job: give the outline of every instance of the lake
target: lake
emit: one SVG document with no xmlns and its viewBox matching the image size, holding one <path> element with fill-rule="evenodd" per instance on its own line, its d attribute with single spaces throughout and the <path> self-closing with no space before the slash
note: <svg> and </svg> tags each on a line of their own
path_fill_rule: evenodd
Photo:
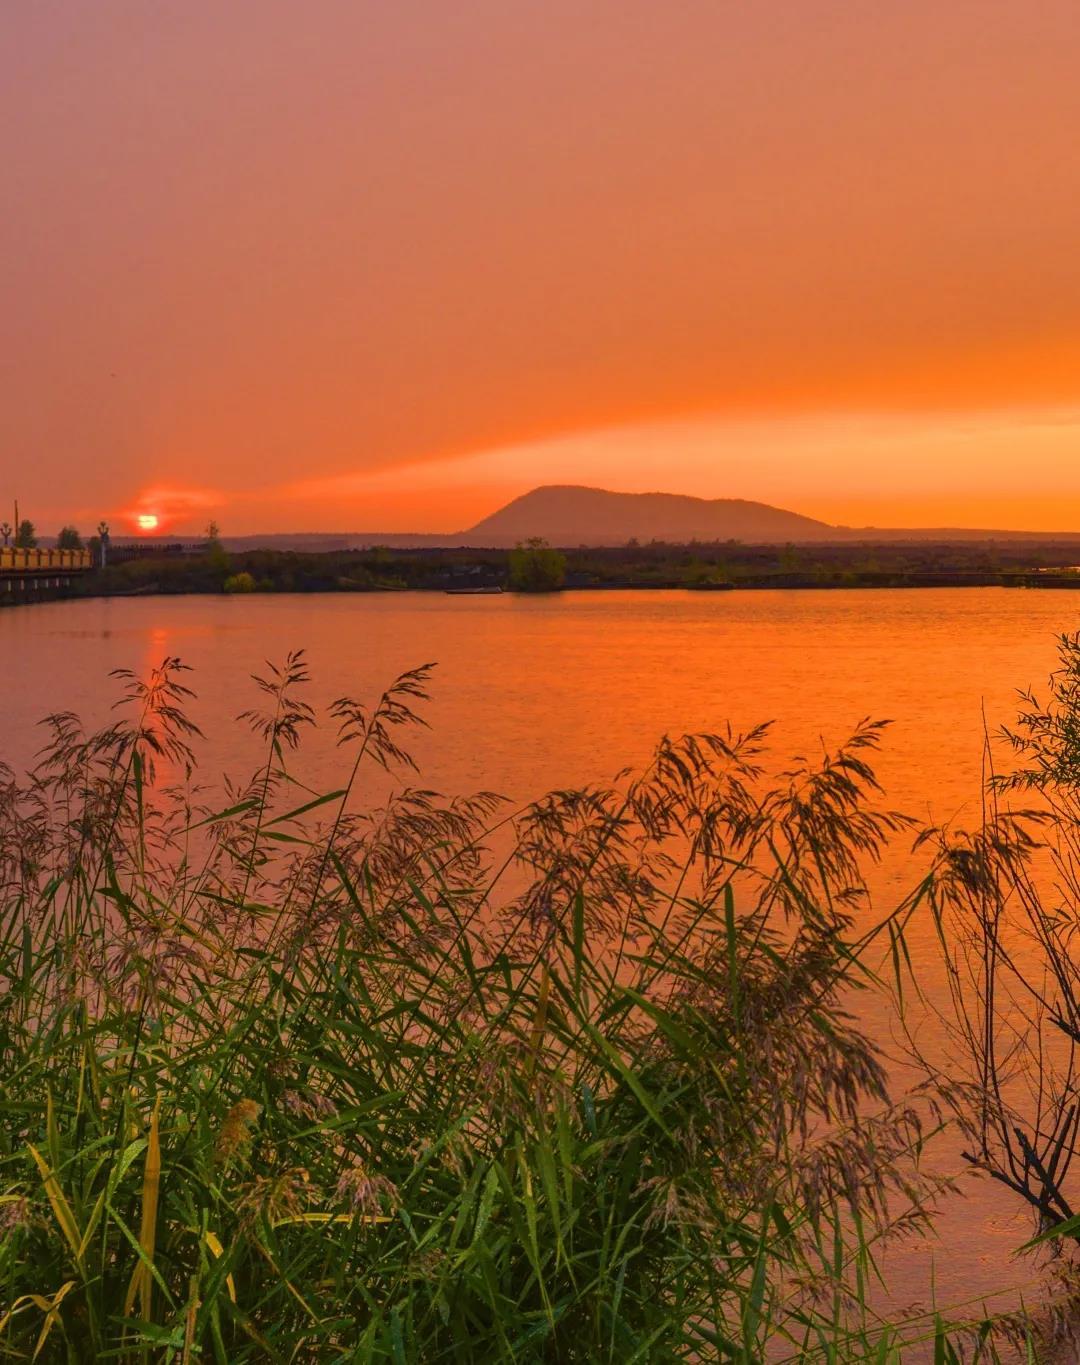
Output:
<svg viewBox="0 0 1080 1365">
<path fill-rule="evenodd" d="M 772 747 L 777 768 L 791 755 L 837 744 L 865 716 L 894 720 L 876 766 L 890 804 L 929 822 L 978 817 L 984 732 L 1014 718 L 1016 688 L 1042 690 L 1055 661 L 1055 635 L 1080 627 L 1080 598 L 1065 592 L 989 589 L 888 591 L 582 592 L 535 598 L 402 594 L 99 599 L 0 611 L 4 679 L 0 757 L 21 767 L 40 743 L 34 723 L 50 710 L 73 709 L 94 725 L 105 722 L 117 691 L 111 668 L 146 670 L 169 654 L 194 667 L 192 714 L 207 736 L 208 772 L 246 775 L 258 762 L 258 744 L 234 718 L 255 699 L 249 675 L 293 648 L 306 648 L 313 677 L 307 698 L 319 707 L 345 692 L 372 700 L 400 671 L 421 663 L 437 662 L 428 730 L 414 746 L 426 784 L 450 793 L 485 788 L 522 800 L 552 787 L 598 781 L 645 759 L 661 734 L 777 721 Z M 981 1299 L 1031 1276 L 1009 1253 L 1031 1233 L 1029 1221 L 1009 1192 L 964 1174 L 966 1197 L 949 1201 L 937 1224 L 938 1240 L 891 1251 L 885 1263 L 893 1299 L 928 1302 L 931 1280 L 942 1305 Z M 904 842 L 873 877 L 876 912 L 890 908 L 925 867 Z M 328 787 L 342 768 L 328 729 L 306 741 L 305 778 Z M 922 920 L 911 931 L 913 957 L 931 985 L 938 977 L 932 925 Z M 947 1136 L 934 1147 L 940 1168 L 963 1171 L 954 1140 Z M 888 1047 L 889 1022 L 883 1011 L 866 1022 Z"/>
</svg>

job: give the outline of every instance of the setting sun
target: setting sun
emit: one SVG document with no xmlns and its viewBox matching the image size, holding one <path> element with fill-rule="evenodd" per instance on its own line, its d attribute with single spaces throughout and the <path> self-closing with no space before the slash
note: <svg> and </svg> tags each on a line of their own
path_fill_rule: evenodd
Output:
<svg viewBox="0 0 1080 1365">
<path fill-rule="evenodd" d="M 159 519 L 157 515 L 152 513 L 144 513 L 138 515 L 136 519 L 138 527 L 141 531 L 148 532 L 158 529 L 159 523 Z"/>
</svg>

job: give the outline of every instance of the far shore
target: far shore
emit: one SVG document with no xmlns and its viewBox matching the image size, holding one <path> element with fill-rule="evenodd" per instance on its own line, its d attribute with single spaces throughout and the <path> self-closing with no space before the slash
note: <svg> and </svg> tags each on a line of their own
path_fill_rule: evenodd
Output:
<svg viewBox="0 0 1080 1365">
<path fill-rule="evenodd" d="M 758 590 L 981 588 L 1080 589 L 1080 553 L 1074 540 L 1061 540 L 758 545 L 729 542 L 671 545 L 658 542 L 558 550 L 538 543 L 532 550 L 380 547 L 315 551 L 272 549 L 228 550 L 219 543 L 192 547 L 129 544 L 109 546 L 108 562 L 64 585 L 40 577 L 0 582 L 0 606 L 62 598 L 264 593 L 374 593 L 418 591 L 470 596 L 514 593 L 679 590 L 706 592 Z M 528 571 L 523 573 L 522 556 L 535 558 Z"/>
<path fill-rule="evenodd" d="M 233 593 L 220 588 L 148 584 L 134 588 L 112 588 L 102 585 L 85 584 L 77 588 L 49 588 L 12 595 L 0 594 L 0 607 L 59 601 L 148 598 L 190 596 L 218 598 L 222 596 L 297 596 L 355 594 L 438 595 L 470 598 L 500 596 L 511 598 L 550 597 L 580 594 L 671 591 L 709 593 L 739 591 L 763 592 L 919 590 L 989 588 L 1016 589 L 1080 589 L 1080 574 L 1056 575 L 1040 573 L 1028 575 L 925 575 L 898 579 L 894 576 L 862 577 L 853 582 L 818 581 L 808 577 L 709 585 L 664 580 L 569 584 L 538 591 L 524 591 L 501 588 L 495 591 L 475 591 L 420 585 L 347 587 L 259 587 L 246 593 Z"/>
</svg>

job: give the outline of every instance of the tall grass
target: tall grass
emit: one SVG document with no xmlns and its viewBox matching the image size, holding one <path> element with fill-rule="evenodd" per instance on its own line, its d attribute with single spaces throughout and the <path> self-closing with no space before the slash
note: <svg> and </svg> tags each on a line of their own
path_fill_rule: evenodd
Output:
<svg viewBox="0 0 1080 1365">
<path fill-rule="evenodd" d="M 982 820 L 972 829 L 946 828 L 929 832 L 937 851 L 927 896 L 940 932 L 950 989 L 942 1014 L 952 1046 L 921 1061 L 967 1136 L 967 1162 L 1007 1188 L 1035 1215 L 1036 1244 L 1052 1248 L 1055 1292 L 1042 1313 L 1042 1340 L 1062 1360 L 1080 1359 L 1080 957 L 1077 953 L 1080 898 L 1080 633 L 1059 637 L 1059 661 L 1042 701 L 1031 692 L 1021 693 L 1019 720 L 1001 734 L 1009 760 L 1004 772 L 989 770 Z"/>
<path fill-rule="evenodd" d="M 343 787 L 321 795 L 299 782 L 295 751 L 318 718 L 303 699 L 308 670 L 300 653 L 257 680 L 259 704 L 242 715 L 266 748 L 257 772 L 211 807 L 201 797 L 185 670 L 171 658 L 145 682 L 124 674 L 121 717 L 91 736 L 68 714 L 50 716 L 41 760 L 25 781 L 5 769 L 0 794 L 0 1351 L 11 1358 L 69 1361 L 435 1361 L 898 1360 L 912 1340 L 929 1341 L 940 1360 L 960 1358 L 940 1321 L 884 1322 L 870 1308 L 879 1244 L 925 1224 L 938 1186 L 919 1169 L 924 1133 L 919 1112 L 890 1102 L 882 1060 L 845 1010 L 852 991 L 875 986 L 863 950 L 878 933 L 901 954 L 908 903 L 876 930 L 865 927 L 863 868 L 907 821 L 882 807 L 870 764 L 881 727 L 864 723 L 836 754 L 764 780 L 764 730 L 665 739 L 647 767 L 604 788 L 557 792 L 514 812 L 489 793 L 451 801 L 410 783 L 408 736 L 427 691 L 428 668 L 405 674 L 371 707 L 344 696 L 328 715 L 342 747 Z"/>
</svg>

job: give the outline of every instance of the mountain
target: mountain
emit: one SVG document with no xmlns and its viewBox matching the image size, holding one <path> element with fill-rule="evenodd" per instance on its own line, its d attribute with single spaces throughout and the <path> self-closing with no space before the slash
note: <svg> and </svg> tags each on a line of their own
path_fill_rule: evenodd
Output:
<svg viewBox="0 0 1080 1365">
<path fill-rule="evenodd" d="M 828 542 L 963 542 L 1000 540 L 1042 542 L 1077 542 L 1080 534 L 1076 529 L 1047 532 L 965 528 L 886 528 L 837 526 L 763 503 L 739 499 L 707 499 L 668 493 L 629 494 L 575 485 L 544 485 L 516 498 L 469 529 L 449 534 L 388 532 L 290 532 L 225 537 L 225 548 L 239 551 L 259 548 L 316 552 L 384 546 L 397 549 L 504 548 L 536 535 L 559 547 L 623 545 L 632 538 L 642 542 L 654 540 L 675 544 L 737 540 L 747 543 Z M 132 542 L 148 550 L 167 541 L 140 538 Z M 185 548 L 194 549 L 200 542 L 191 540 Z"/>
<path fill-rule="evenodd" d="M 476 546 L 498 546 L 537 535 L 559 546 L 623 544 L 631 538 L 679 543 L 695 540 L 707 542 L 735 539 L 753 543 L 836 540 L 851 535 L 845 529 L 762 503 L 737 499 L 707 499 L 667 493 L 621 493 L 580 486 L 542 486 L 513 500 L 453 540 Z"/>
</svg>

